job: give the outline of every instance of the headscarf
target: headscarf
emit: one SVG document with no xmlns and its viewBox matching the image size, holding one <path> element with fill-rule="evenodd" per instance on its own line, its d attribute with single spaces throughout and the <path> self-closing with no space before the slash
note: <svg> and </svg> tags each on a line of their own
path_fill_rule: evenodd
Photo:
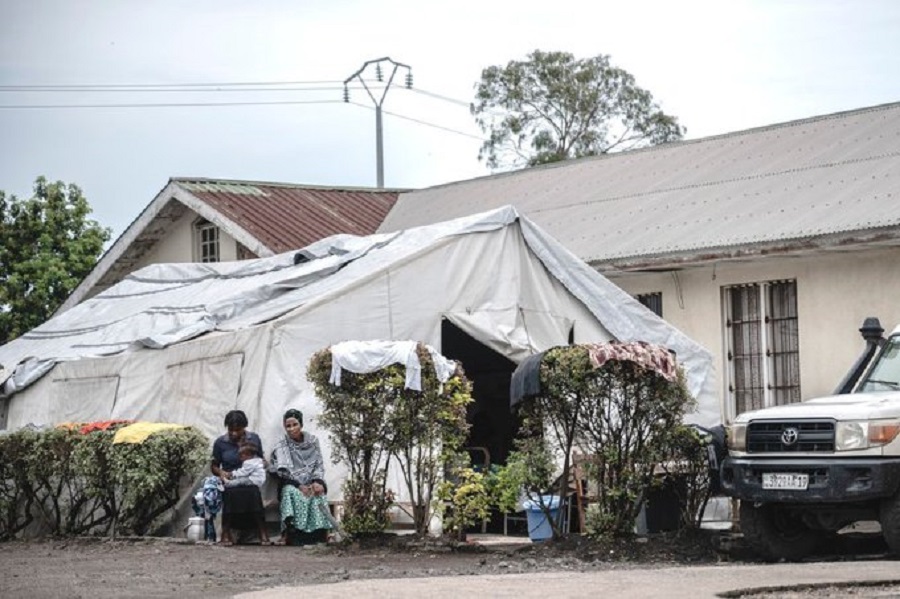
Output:
<svg viewBox="0 0 900 599">
<path fill-rule="evenodd" d="M 297 483 L 305 485 L 313 481 L 322 481 L 324 477 L 324 464 L 318 439 L 313 434 L 303 431 L 303 441 L 295 441 L 286 433 L 276 445 L 272 454 L 272 467 L 277 473 L 286 474 Z M 303 426 L 303 413 L 296 409 L 289 409 L 284 414 L 283 421 L 293 417 Z"/>
<path fill-rule="evenodd" d="M 299 410 L 291 408 L 293 409 L 288 409 L 285 413 L 283 417 L 283 422 L 290 418 L 295 418 L 299 423 L 302 428 L 303 424 L 303 414 Z"/>
</svg>

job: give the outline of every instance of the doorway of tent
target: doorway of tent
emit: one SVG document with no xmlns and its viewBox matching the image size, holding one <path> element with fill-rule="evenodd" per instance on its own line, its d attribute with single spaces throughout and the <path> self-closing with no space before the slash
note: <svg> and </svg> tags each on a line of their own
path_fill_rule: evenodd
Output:
<svg viewBox="0 0 900 599">
<path fill-rule="evenodd" d="M 445 357 L 462 362 L 467 378 L 472 382 L 472 395 L 474 400 L 468 407 L 467 420 L 470 425 L 467 447 L 474 469 L 488 469 L 493 465 L 505 465 L 508 455 L 513 449 L 513 439 L 518 431 L 519 419 L 510 409 L 509 393 L 511 376 L 516 366 L 514 362 L 476 340 L 447 319 L 442 319 L 441 352 Z M 485 526 L 479 526 L 471 532 L 503 532 L 503 515 L 495 512 Z"/>
</svg>

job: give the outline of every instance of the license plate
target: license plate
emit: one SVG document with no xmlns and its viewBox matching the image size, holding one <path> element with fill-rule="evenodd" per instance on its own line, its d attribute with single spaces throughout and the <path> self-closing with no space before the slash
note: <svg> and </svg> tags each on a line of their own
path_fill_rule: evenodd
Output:
<svg viewBox="0 0 900 599">
<path fill-rule="evenodd" d="M 769 489 L 798 490 L 806 490 L 808 487 L 809 478 L 808 474 L 792 473 L 762 473 L 762 489 Z"/>
</svg>

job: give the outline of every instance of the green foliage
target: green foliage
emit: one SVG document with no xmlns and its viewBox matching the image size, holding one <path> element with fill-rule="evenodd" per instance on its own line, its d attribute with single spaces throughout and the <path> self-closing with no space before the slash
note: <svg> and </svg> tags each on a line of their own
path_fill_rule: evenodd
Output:
<svg viewBox="0 0 900 599">
<path fill-rule="evenodd" d="M 711 494 L 711 482 L 707 450 L 707 440 L 695 429 L 689 426 L 679 425 L 672 429 L 666 440 L 666 445 L 663 451 L 666 456 L 660 464 L 667 478 L 672 484 L 681 508 L 681 526 L 686 529 L 699 529 L 702 522 L 702 515 Z"/>
<path fill-rule="evenodd" d="M 681 379 L 672 383 L 659 374 L 629 360 L 609 360 L 597 369 L 591 363 L 586 345 L 554 348 L 546 353 L 541 364 L 541 394 L 526 404 L 518 445 L 519 453 L 511 462 L 523 461 L 529 474 L 523 487 L 533 496 L 548 489 L 552 454 L 562 456 L 563 468 L 556 495 L 567 496 L 570 479 L 570 458 L 574 450 L 587 456 L 584 468 L 590 487 L 598 489 L 598 501 L 586 515 L 586 527 L 592 536 L 621 536 L 630 534 L 647 491 L 653 483 L 654 468 L 672 455 L 672 432 L 680 427 L 684 415 L 694 404 Z M 561 533 L 554 525 L 554 537 Z"/>
<path fill-rule="evenodd" d="M 28 475 L 28 464 L 38 437 L 37 433 L 29 431 L 22 431 L 14 434 L 0 435 L 0 540 L 10 539 L 28 526 L 33 520 L 33 511 L 34 491 L 31 479 Z"/>
<path fill-rule="evenodd" d="M 383 472 L 379 472 L 372 480 L 350 477 L 343 484 L 343 498 L 344 512 L 341 524 L 344 531 L 352 535 L 360 535 L 380 533 L 387 529 L 390 524 L 390 515 L 389 511 L 394 501 L 393 491 L 387 490 Z"/>
<path fill-rule="evenodd" d="M 385 487 L 387 469 L 393 459 L 399 465 L 412 507 L 412 517 L 418 533 L 425 534 L 432 514 L 436 487 L 447 465 L 456 464 L 467 433 L 466 406 L 472 401 L 470 384 L 460 370 L 442 386 L 437 379 L 431 356 L 423 344 L 418 344 L 417 351 L 422 369 L 422 392 L 405 388 L 405 368 L 395 364 L 370 374 L 342 373 L 341 387 L 330 384 L 331 354 L 327 349 L 316 353 L 310 361 L 308 375 L 324 408 L 318 421 L 331 435 L 334 461 L 347 463 L 353 492 L 351 505 L 345 505 L 345 514 L 361 518 L 367 525 L 384 521 L 379 514 L 384 498 L 392 492 Z M 363 518 L 362 513 L 367 509 L 372 511 L 372 518 Z"/>
<path fill-rule="evenodd" d="M 543 422 L 539 414 L 540 406 L 539 402 L 532 402 L 523 407 L 523 419 L 519 437 L 515 439 L 516 450 L 509 454 L 506 465 L 497 468 L 494 489 L 495 506 L 502 512 L 514 512 L 522 495 L 539 506 L 550 524 L 554 537 L 562 536 L 562 510 L 558 511 L 556 519 L 551 517 L 550 505 L 544 502 L 544 498 L 554 493 L 567 492 L 561 489 L 553 489 L 554 473 L 556 469 L 556 461 L 544 435 Z M 568 472 L 569 465 L 565 463 L 563 471 Z M 568 480 L 561 476 L 560 481 Z"/>
<path fill-rule="evenodd" d="M 207 463 L 209 442 L 203 434 L 191 428 L 158 432 L 140 444 L 112 444 L 117 425 L 108 429 L 82 434 L 76 429 L 61 428 L 44 431 L 23 430 L 0 437 L 0 539 L 11 538 L 22 532 L 36 517 L 48 534 L 60 536 L 117 533 L 146 534 L 157 519 L 174 507 L 179 498 L 179 488 L 183 479 L 196 477 Z"/>
<path fill-rule="evenodd" d="M 116 485 L 121 495 L 117 529 L 139 535 L 147 534 L 157 520 L 177 504 L 179 497 L 179 488 L 183 478 L 194 479 L 209 462 L 209 441 L 199 430 L 189 427 L 156 433 L 139 444 L 118 444 L 113 446 L 110 462 Z"/>
<path fill-rule="evenodd" d="M 673 383 L 633 362 L 611 360 L 598 369 L 586 381 L 589 386 L 588 400 L 581 406 L 579 419 L 584 425 L 578 432 L 578 445 L 591 459 L 587 467 L 588 476 L 595 482 L 599 494 L 595 517 L 586 519 L 593 535 L 623 536 L 631 534 L 635 519 L 640 510 L 647 491 L 652 483 L 655 467 L 667 458 L 667 445 L 672 430 L 681 425 L 686 410 L 692 409 L 693 401 L 681 379 Z"/>
<path fill-rule="evenodd" d="M 46 321 L 92 269 L 106 242 L 110 237 L 110 229 L 101 227 L 88 217 L 91 207 L 78 187 L 60 182 L 48 183 L 42 176 L 35 181 L 33 198 L 21 201 L 14 196 L 8 197 L 0 190 L 0 344 L 5 343 Z"/>
<path fill-rule="evenodd" d="M 478 154 L 491 168 L 529 166 L 679 140 L 685 132 L 674 117 L 663 113 L 649 92 L 638 86 L 630 73 L 612 65 L 607 54 L 579 60 L 570 53 L 535 50 L 522 61 L 511 61 L 505 66 L 491 66 L 483 70 L 472 109 L 478 125 L 489 137 Z"/>
<path fill-rule="evenodd" d="M 444 531 L 457 540 L 462 540 L 466 528 L 489 518 L 491 507 L 497 504 L 497 477 L 476 471 L 468 467 L 457 469 L 453 480 L 446 480 L 440 483 L 437 494 L 442 515 Z"/>
</svg>

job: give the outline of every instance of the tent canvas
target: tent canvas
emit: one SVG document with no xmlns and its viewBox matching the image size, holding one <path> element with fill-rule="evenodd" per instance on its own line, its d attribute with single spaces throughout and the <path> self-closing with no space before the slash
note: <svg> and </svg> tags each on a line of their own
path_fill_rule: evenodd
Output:
<svg viewBox="0 0 900 599">
<path fill-rule="evenodd" d="M 395 233 L 358 237 L 338 234 L 300 250 L 263 259 L 213 264 L 162 264 L 145 267 L 103 293 L 76 306 L 0 348 L 0 362 L 5 368 L 6 428 L 116 418 L 177 422 L 193 425 L 212 437 L 222 433 L 222 418 L 229 409 L 243 409 L 268 451 L 281 433 L 280 415 L 290 406 L 306 414 L 306 427 L 319 434 L 328 464 L 330 448 L 326 432 L 317 428 L 318 404 L 305 372 L 312 353 L 340 341 L 374 339 L 421 341 L 441 350 L 442 323 L 445 319 L 487 347 L 517 363 L 535 353 L 566 343 L 644 340 L 675 350 L 700 409 L 688 419 L 706 426 L 720 421 L 711 354 L 597 273 L 510 206 L 492 211 Z M 328 487 L 338 490 L 344 473 L 334 465 L 328 469 Z"/>
</svg>

